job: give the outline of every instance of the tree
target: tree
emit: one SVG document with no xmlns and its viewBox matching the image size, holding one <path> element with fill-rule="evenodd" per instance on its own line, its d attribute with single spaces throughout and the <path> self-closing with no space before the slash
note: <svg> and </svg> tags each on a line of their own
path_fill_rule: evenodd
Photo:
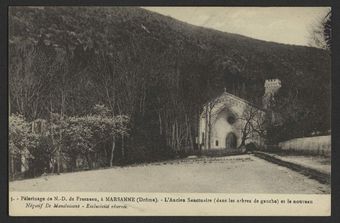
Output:
<svg viewBox="0 0 340 223">
<path fill-rule="evenodd" d="M 29 124 L 24 118 L 22 115 L 11 115 L 9 118 L 9 155 L 10 167 L 9 165 L 10 172 L 10 176 L 13 177 L 16 171 L 15 168 L 15 160 L 20 160 L 20 166 L 22 165 L 21 160 L 21 156 L 24 155 L 26 150 L 30 143 L 29 142 L 28 136 L 29 130 Z"/>
<path fill-rule="evenodd" d="M 10 74 L 9 79 L 9 87 L 11 99 L 12 111 L 23 115 L 30 120 L 33 120 L 39 117 L 41 111 L 43 96 L 42 91 L 43 93 L 47 79 L 43 76 L 50 71 L 49 70 L 51 65 L 51 57 L 46 55 L 46 52 L 28 40 L 19 41 L 14 44 L 10 44 L 9 49 L 10 55 L 13 55 L 10 57 L 9 70 Z"/>
<path fill-rule="evenodd" d="M 266 131 L 267 120 L 265 118 L 265 113 L 261 109 L 255 108 L 256 107 L 246 105 L 246 107 L 241 116 L 236 118 L 239 122 L 241 126 L 241 142 L 239 148 L 243 147 L 247 144 L 246 143 L 247 140 L 256 136 L 261 138 L 265 137 Z"/>
<path fill-rule="evenodd" d="M 44 173 L 51 171 L 51 166 L 53 171 L 53 167 L 55 155 L 56 150 L 51 141 L 50 133 L 48 129 L 44 127 L 45 125 L 41 123 L 46 123 L 46 121 L 41 119 L 37 119 L 30 123 L 32 127 L 31 129 L 32 133 L 30 133 L 29 137 L 31 142 L 34 142 L 34 144 L 28 147 L 28 150 L 30 155 L 29 159 L 27 159 L 29 167 L 28 171 L 28 175 L 33 176 L 39 176 Z"/>
<path fill-rule="evenodd" d="M 73 161 L 74 161 L 77 155 L 83 156 L 87 161 L 89 168 L 93 168 L 91 155 L 100 153 L 103 149 L 102 147 L 104 143 L 117 136 L 128 136 L 128 130 L 129 119 L 127 116 L 119 115 L 112 117 L 109 109 L 102 105 L 95 105 L 94 109 L 96 113 L 92 115 L 80 116 L 74 116 L 66 118 L 66 128 L 63 141 L 64 152 L 70 155 Z M 114 146 L 113 146 L 108 160 L 109 166 L 113 166 L 113 160 Z"/>
<path fill-rule="evenodd" d="M 67 120 L 67 128 L 64 135 L 65 135 L 63 144 L 65 148 L 63 148 L 66 153 L 70 155 L 74 165 L 75 165 L 75 161 L 78 154 L 84 156 L 87 162 L 89 168 L 92 169 L 92 162 L 90 158 L 90 153 L 94 152 L 93 148 L 94 146 L 92 138 L 93 138 L 93 133 L 90 127 L 91 127 L 90 120 L 87 119 L 90 117 L 69 117 Z"/>
<path fill-rule="evenodd" d="M 31 122 L 27 122 L 22 115 L 15 115 L 11 114 L 9 118 L 9 146 L 10 168 L 10 173 L 12 178 L 17 169 L 14 166 L 17 160 L 18 162 L 19 160 L 20 166 L 23 166 L 25 171 L 28 171 L 31 176 L 36 176 L 44 171 L 49 167 L 50 162 L 53 152 L 53 148 L 50 143 L 49 134 L 48 132 L 44 132 L 44 134 L 35 131 L 34 126 L 35 121 Z"/>
<path fill-rule="evenodd" d="M 222 99 L 223 98 L 217 98 L 207 103 L 204 110 L 205 114 L 205 119 L 206 125 L 205 123 L 206 128 L 205 130 L 205 134 L 207 137 L 205 144 L 209 147 L 206 148 L 210 149 L 211 147 L 212 128 L 212 119 L 213 111 L 216 105 L 220 103 Z"/>
<path fill-rule="evenodd" d="M 327 50 L 331 50 L 332 33 L 331 20 L 331 10 L 329 10 L 326 15 L 318 19 L 318 20 L 313 26 L 311 29 L 310 34 L 310 40 L 309 45 L 314 47 L 321 48 Z"/>
<path fill-rule="evenodd" d="M 49 123 L 49 134 L 51 142 L 51 146 L 53 147 L 52 155 L 53 153 L 56 157 L 57 167 L 57 174 L 60 174 L 61 168 L 61 161 L 62 151 L 63 137 L 62 137 L 64 133 L 67 129 L 67 123 L 63 114 L 50 112 Z M 53 162 L 52 172 L 54 172 L 54 164 Z"/>
</svg>

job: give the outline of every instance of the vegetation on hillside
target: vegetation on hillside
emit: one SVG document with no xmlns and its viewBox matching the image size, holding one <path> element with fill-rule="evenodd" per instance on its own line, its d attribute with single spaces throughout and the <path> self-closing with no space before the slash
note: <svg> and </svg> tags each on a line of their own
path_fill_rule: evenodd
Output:
<svg viewBox="0 0 340 223">
<path fill-rule="evenodd" d="M 283 82 L 279 95 L 282 106 L 275 109 L 284 113 L 285 122 L 282 128 L 272 130 L 278 141 L 307 134 L 313 131 L 324 131 L 330 129 L 330 56 L 326 51 L 315 48 L 280 44 L 252 39 L 242 36 L 194 26 L 140 8 L 128 7 L 11 7 L 9 11 L 9 69 L 10 113 L 22 115 L 28 122 L 39 119 L 51 120 L 51 114 L 57 114 L 61 117 L 84 117 L 93 112 L 93 107 L 97 104 L 103 104 L 110 112 L 108 117 L 129 116 L 129 135 L 124 142 L 124 149 L 121 137 L 112 137 L 111 142 L 102 146 L 109 148 L 116 143 L 116 158 L 124 157 L 125 162 L 159 159 L 195 149 L 195 138 L 197 134 L 197 120 L 203 103 L 222 92 L 224 87 L 231 93 L 260 105 L 264 90 L 263 85 L 266 78 L 278 78 Z"/>
</svg>

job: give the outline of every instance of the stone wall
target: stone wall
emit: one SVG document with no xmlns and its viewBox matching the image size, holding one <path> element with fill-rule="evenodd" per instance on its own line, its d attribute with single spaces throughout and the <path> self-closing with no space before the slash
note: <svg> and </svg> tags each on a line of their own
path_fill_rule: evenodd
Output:
<svg viewBox="0 0 340 223">
<path fill-rule="evenodd" d="M 279 143 L 279 148 L 283 149 L 282 150 L 299 152 L 301 153 L 315 155 L 323 155 L 330 156 L 331 154 L 331 135 L 326 135 L 328 136 L 319 136 L 311 137 L 297 138 L 282 142 Z"/>
</svg>

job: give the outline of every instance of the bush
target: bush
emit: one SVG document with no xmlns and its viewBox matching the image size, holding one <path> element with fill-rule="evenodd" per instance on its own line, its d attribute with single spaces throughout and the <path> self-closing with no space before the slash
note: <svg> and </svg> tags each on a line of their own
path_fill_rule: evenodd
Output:
<svg viewBox="0 0 340 223">
<path fill-rule="evenodd" d="M 259 148 L 257 144 L 253 142 L 247 144 L 246 144 L 245 148 L 246 146 L 246 151 L 254 151 L 259 149 L 257 148 Z"/>
</svg>

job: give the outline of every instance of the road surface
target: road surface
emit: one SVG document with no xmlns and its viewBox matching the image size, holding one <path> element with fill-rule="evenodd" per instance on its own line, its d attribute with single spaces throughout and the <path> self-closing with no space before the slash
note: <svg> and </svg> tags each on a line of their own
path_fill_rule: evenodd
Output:
<svg viewBox="0 0 340 223">
<path fill-rule="evenodd" d="M 243 155 L 214 158 L 196 158 L 163 162 L 144 165 L 140 165 L 124 167 L 117 167 L 106 169 L 87 171 L 50 176 L 45 176 L 33 179 L 10 182 L 9 186 L 11 191 L 58 191 L 62 192 L 66 191 L 81 192 L 173 192 L 177 193 L 186 192 L 198 193 L 202 192 L 211 193 L 282 193 L 317 194 L 330 193 L 330 185 L 325 185 L 291 170 L 268 162 L 252 155 Z"/>
</svg>

